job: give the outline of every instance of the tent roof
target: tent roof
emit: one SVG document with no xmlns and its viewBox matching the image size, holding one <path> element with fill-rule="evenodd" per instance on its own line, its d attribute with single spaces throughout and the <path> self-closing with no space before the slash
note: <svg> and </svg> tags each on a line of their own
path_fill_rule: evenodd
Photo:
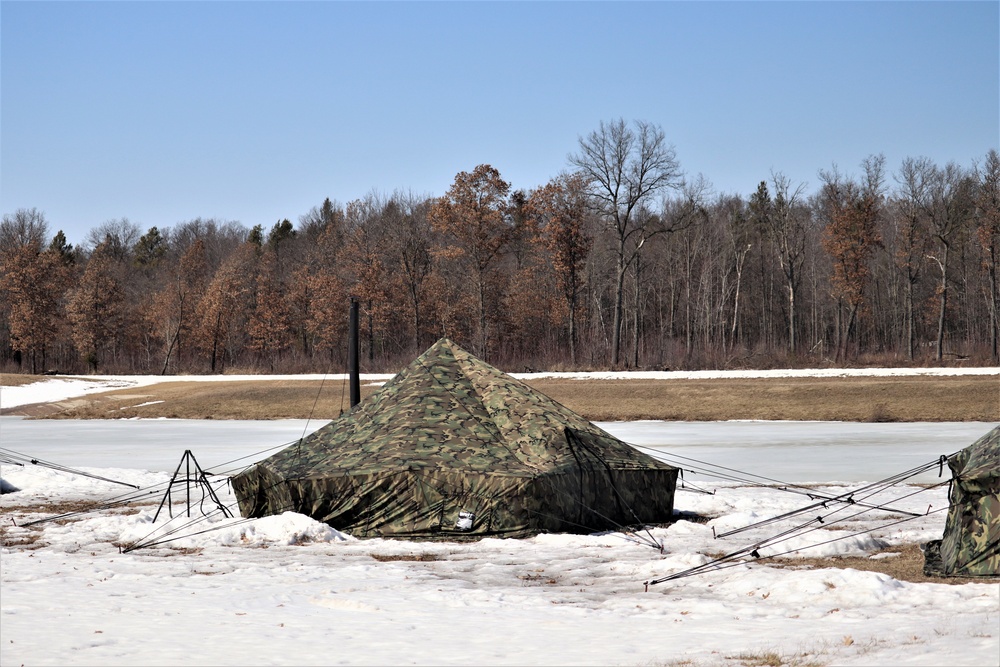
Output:
<svg viewBox="0 0 1000 667">
<path fill-rule="evenodd" d="M 442 338 L 368 399 L 318 431 L 266 461 L 273 468 L 300 477 L 436 468 L 457 468 L 491 474 L 530 476 L 575 465 L 581 456 L 598 459 L 611 468 L 672 468 L 667 464 L 635 450 L 562 405 L 473 356 L 447 338 Z"/>
<path fill-rule="evenodd" d="M 969 446 L 953 455 L 949 460 L 949 465 L 955 477 L 960 477 L 964 479 L 976 479 L 988 477 L 995 477 L 1000 478 L 1000 425 L 985 434 Z"/>
</svg>

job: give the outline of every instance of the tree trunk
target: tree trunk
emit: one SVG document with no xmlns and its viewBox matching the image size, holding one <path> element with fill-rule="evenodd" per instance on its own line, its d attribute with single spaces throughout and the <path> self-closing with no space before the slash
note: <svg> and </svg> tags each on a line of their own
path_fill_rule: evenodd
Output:
<svg viewBox="0 0 1000 667">
<path fill-rule="evenodd" d="M 571 311 L 569 325 L 569 340 L 571 363 L 575 370 L 577 362 L 576 343 L 576 335 L 575 316 L 574 312 L 575 304 L 571 299 L 570 305 Z"/>
<path fill-rule="evenodd" d="M 576 277 L 575 273 L 571 273 L 571 284 L 567 298 L 567 304 L 569 308 L 569 340 L 571 363 L 575 370 L 577 361 L 576 346 L 576 306 L 577 296 Z"/>
<path fill-rule="evenodd" d="M 915 346 L 914 308 L 913 299 L 913 280 L 908 277 L 905 300 L 906 312 L 905 316 L 906 322 L 906 335 L 908 360 L 912 362 L 914 358 Z"/>
<path fill-rule="evenodd" d="M 410 290 L 410 294 L 413 306 L 414 317 L 413 318 L 414 334 L 413 343 L 415 351 L 420 351 L 420 316 L 418 296 L 415 286 L 411 284 Z"/>
<path fill-rule="evenodd" d="M 369 299 L 368 306 L 367 322 L 368 326 L 368 349 L 369 369 L 372 367 L 374 359 L 374 328 L 372 310 L 372 303 Z"/>
<path fill-rule="evenodd" d="M 994 362 L 1000 361 L 1000 286 L 998 282 L 997 262 L 994 250 L 990 248 L 990 261 L 988 267 L 988 277 L 990 294 L 989 305 L 990 326 L 991 334 L 991 349 Z"/>
<path fill-rule="evenodd" d="M 949 244 L 943 244 L 943 261 L 938 260 L 938 264 L 941 272 L 941 282 L 939 290 L 940 294 L 938 324 L 936 347 L 936 358 L 939 362 L 943 360 L 943 345 L 946 317 L 948 295 L 947 272 L 949 248 Z"/>
<path fill-rule="evenodd" d="M 479 346 L 480 347 L 479 354 L 481 358 L 486 358 L 487 340 L 487 323 L 485 301 L 485 280 L 481 270 L 479 271 L 478 290 L 479 324 L 480 335 Z"/>
<path fill-rule="evenodd" d="M 640 273 L 641 265 L 640 258 L 637 253 L 635 260 L 634 272 L 633 335 L 633 368 L 639 368 L 640 322 L 641 318 L 640 311 Z"/>
<path fill-rule="evenodd" d="M 743 262 L 737 258 L 736 269 L 736 280 L 734 302 L 732 324 L 730 330 L 730 335 L 729 350 L 730 352 L 734 349 L 738 330 L 738 324 L 740 300 L 741 290 Z"/>
<path fill-rule="evenodd" d="M 616 280 L 616 287 L 612 337 L 612 368 L 618 368 L 620 359 L 620 348 L 622 328 L 624 281 L 626 269 L 623 242 L 620 246 L 618 256 L 618 268 Z"/>
<path fill-rule="evenodd" d="M 216 366 L 219 332 L 219 325 L 221 321 L 221 310 L 217 318 L 216 326 L 213 331 L 213 335 L 211 355 L 211 372 L 215 374 Z"/>
<path fill-rule="evenodd" d="M 835 343 L 835 363 L 839 363 L 841 360 L 841 351 L 843 331 L 842 321 L 843 317 L 842 300 L 838 298 L 836 305 L 834 326 L 836 338 Z"/>
<path fill-rule="evenodd" d="M 685 342 L 686 358 L 690 360 L 693 350 L 693 335 L 691 317 L 691 287 L 693 266 L 693 261 L 690 244 L 690 239 L 685 239 Z"/>
<path fill-rule="evenodd" d="M 796 350 L 796 337 L 795 333 L 796 325 L 796 321 L 794 277 L 790 275 L 787 286 L 788 292 L 789 314 L 788 330 L 789 338 L 789 352 L 794 354 Z"/>
<path fill-rule="evenodd" d="M 844 339 L 844 352 L 842 359 L 846 361 L 848 348 L 852 337 L 852 333 L 855 328 L 857 318 L 857 314 L 860 304 L 854 304 L 852 303 L 846 331 Z"/>
<path fill-rule="evenodd" d="M 179 339 L 179 328 L 171 339 L 171 340 L 165 355 L 164 362 L 160 374 L 161 376 L 166 374 L 168 367 L 170 357 L 174 348 L 175 344 Z"/>
</svg>

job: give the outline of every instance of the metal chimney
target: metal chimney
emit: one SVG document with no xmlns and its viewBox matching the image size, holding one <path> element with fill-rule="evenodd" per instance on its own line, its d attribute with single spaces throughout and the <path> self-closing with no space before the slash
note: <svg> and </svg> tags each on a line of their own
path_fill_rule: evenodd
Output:
<svg viewBox="0 0 1000 667">
<path fill-rule="evenodd" d="M 359 306 L 357 298 L 352 296 L 350 302 L 349 335 L 348 341 L 349 349 L 348 365 L 349 377 L 350 405 L 351 409 L 360 402 L 359 344 Z"/>
</svg>

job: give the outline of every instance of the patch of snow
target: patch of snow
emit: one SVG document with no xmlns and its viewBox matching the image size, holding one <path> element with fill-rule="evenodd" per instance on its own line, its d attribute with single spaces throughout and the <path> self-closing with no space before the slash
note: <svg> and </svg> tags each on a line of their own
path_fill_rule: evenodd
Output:
<svg viewBox="0 0 1000 667">
<path fill-rule="evenodd" d="M 160 400 L 154 401 L 149 401 L 134 405 L 129 406 L 125 406 L 119 409 L 122 410 L 130 409 L 163 403 L 166 401 Z"/>
<path fill-rule="evenodd" d="M 514 377 L 525 379 L 551 378 L 558 379 L 617 380 L 643 379 L 648 380 L 693 380 L 716 379 L 795 378 L 885 377 L 938 376 L 984 376 L 1000 375 L 1000 367 L 935 367 L 931 368 L 857 368 L 795 369 L 729 370 L 670 371 L 620 371 L 511 373 Z"/>
</svg>

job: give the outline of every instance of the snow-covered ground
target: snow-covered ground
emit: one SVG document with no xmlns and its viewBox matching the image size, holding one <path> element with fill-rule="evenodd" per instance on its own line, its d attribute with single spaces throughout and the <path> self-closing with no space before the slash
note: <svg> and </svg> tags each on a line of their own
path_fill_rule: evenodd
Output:
<svg viewBox="0 0 1000 667">
<path fill-rule="evenodd" d="M 0 476 L 21 491 L 0 496 L 4 545 L 0 551 L 0 665 L 526 664 L 715 665 L 766 664 L 772 653 L 790 664 L 893 665 L 1000 665 L 1000 584 L 907 584 L 882 574 L 846 569 L 805 570 L 775 567 L 765 559 L 645 587 L 643 583 L 705 563 L 718 554 L 737 551 L 822 513 L 822 527 L 759 551 L 764 555 L 799 548 L 790 558 L 839 554 L 876 557 L 895 546 L 940 538 L 947 503 L 945 487 L 898 486 L 864 501 L 893 506 L 891 513 L 835 504 L 798 517 L 716 540 L 714 536 L 812 503 L 804 496 L 703 474 L 712 464 L 788 482 L 819 482 L 813 492 L 836 495 L 956 451 L 996 424 L 854 424 L 769 422 L 602 424 L 609 432 L 687 466 L 686 484 L 715 492 L 677 491 L 677 511 L 713 517 L 707 524 L 684 520 L 640 534 L 542 535 L 526 540 L 489 539 L 468 543 L 357 540 L 298 514 L 249 521 L 202 516 L 214 503 L 197 503 L 190 526 L 182 504 L 152 521 L 171 474 L 186 449 L 205 467 L 224 474 L 265 455 L 265 449 L 293 441 L 323 422 L 59 421 L 0 418 L 0 447 L 143 488 L 140 503 L 25 527 L 24 523 L 75 508 L 80 501 L 105 500 L 133 492 L 125 486 L 35 465 L 0 465 Z M 122 553 L 118 546 L 161 537 L 174 528 L 176 541 Z M 235 502 L 222 475 L 212 478 L 223 505 Z M 3 405 L 20 398 L 16 388 L 3 388 Z M 913 481 L 938 482 L 936 467 Z M 651 539 L 664 544 L 663 553 L 642 542 Z M 900 524 L 901 511 L 921 515 Z M 41 393 L 26 402 L 57 400 Z"/>
</svg>

